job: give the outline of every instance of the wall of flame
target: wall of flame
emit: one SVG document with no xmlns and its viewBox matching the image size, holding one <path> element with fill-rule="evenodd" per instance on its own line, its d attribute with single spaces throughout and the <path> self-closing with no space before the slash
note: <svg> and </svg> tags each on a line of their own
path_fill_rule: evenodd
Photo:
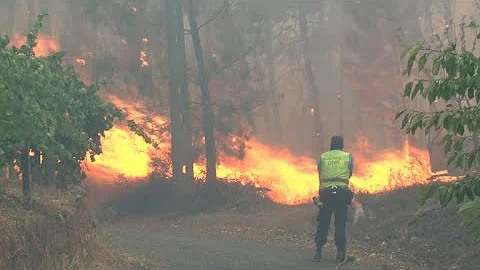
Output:
<svg viewBox="0 0 480 270">
<path fill-rule="evenodd" d="M 246 154 L 242 160 L 233 157 L 221 156 L 218 168 L 218 177 L 226 181 L 234 181 L 269 189 L 268 196 L 277 203 L 291 205 L 299 204 L 308 202 L 318 191 L 318 180 L 316 162 L 313 158 L 293 155 L 288 149 L 281 149 L 269 146 L 254 138 L 248 142 Z M 355 173 L 351 180 L 351 186 L 356 192 L 365 193 L 380 193 L 411 186 L 428 183 L 430 178 L 435 175 L 430 169 L 430 159 L 427 151 L 413 147 L 406 140 L 402 149 L 393 149 L 380 151 L 365 138 L 360 138 L 354 145 L 345 147 L 354 155 L 355 163 Z M 156 157 L 167 159 L 170 152 L 169 137 L 155 138 L 160 144 L 160 148 L 156 149 L 144 142 L 142 138 L 130 131 L 125 126 L 117 126 L 107 132 L 103 142 L 103 154 L 97 157 L 97 161 L 89 166 L 87 172 L 90 180 L 105 183 L 113 183 L 117 180 L 119 175 L 126 177 L 133 181 L 143 181 L 156 169 L 152 165 L 152 161 Z M 108 99 L 128 113 L 130 117 L 140 123 L 146 116 L 145 108 L 138 102 L 127 102 L 112 96 Z M 203 168 L 205 164 L 198 162 L 195 166 L 195 175 L 200 179 L 204 178 Z M 163 125 L 168 121 L 162 117 L 155 114 L 150 124 Z M 454 178 L 444 178 L 443 181 L 452 181 Z"/>
</svg>

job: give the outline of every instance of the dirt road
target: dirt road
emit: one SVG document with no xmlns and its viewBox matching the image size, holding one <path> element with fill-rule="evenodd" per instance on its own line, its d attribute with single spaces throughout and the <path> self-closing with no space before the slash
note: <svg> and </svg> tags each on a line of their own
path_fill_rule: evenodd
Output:
<svg viewBox="0 0 480 270">
<path fill-rule="evenodd" d="M 218 235 L 196 231 L 185 230 L 180 227 L 168 227 L 154 224 L 138 226 L 131 223 L 119 226 L 110 226 L 105 229 L 107 240 L 115 248 L 134 255 L 148 259 L 151 263 L 162 265 L 163 269 L 180 270 L 197 269 L 220 270 L 280 269 L 299 270 L 322 269 L 326 270 L 335 269 L 334 255 L 330 253 L 325 254 L 325 260 L 321 263 L 311 263 L 312 248 L 299 245 L 261 242 L 232 235 Z M 367 270 L 382 269 L 381 267 L 363 262 L 358 262 L 353 265 L 347 265 L 341 268 L 347 270 Z"/>
</svg>

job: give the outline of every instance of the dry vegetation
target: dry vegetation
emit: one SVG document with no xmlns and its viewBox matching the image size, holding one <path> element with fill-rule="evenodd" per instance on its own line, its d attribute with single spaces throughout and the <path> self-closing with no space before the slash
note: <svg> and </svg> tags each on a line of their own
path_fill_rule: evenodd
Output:
<svg viewBox="0 0 480 270">
<path fill-rule="evenodd" d="M 96 228 L 91 213 L 85 206 L 83 199 L 86 193 L 82 188 L 76 187 L 64 192 L 37 187 L 32 195 L 32 200 L 28 203 L 24 200 L 19 183 L 2 180 L 0 187 L 0 269 L 94 269 L 98 267 L 102 268 L 113 265 L 138 266 L 141 262 L 134 258 L 125 255 L 110 251 L 97 236 Z"/>
</svg>

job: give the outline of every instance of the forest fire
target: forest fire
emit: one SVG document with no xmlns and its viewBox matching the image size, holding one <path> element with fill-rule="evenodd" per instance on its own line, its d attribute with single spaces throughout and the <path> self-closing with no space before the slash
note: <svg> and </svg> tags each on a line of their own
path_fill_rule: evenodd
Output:
<svg viewBox="0 0 480 270">
<path fill-rule="evenodd" d="M 80 66 L 84 66 L 86 65 L 86 61 L 85 60 L 81 58 L 77 58 L 76 60 L 75 58 L 75 63 Z"/>
<path fill-rule="evenodd" d="M 273 200 L 278 203 L 292 205 L 308 202 L 318 189 L 318 177 L 316 173 L 316 162 L 312 158 L 295 156 L 285 149 L 279 149 L 268 146 L 253 138 L 247 144 L 246 156 L 241 160 L 231 157 L 220 157 L 220 164 L 218 168 L 218 177 L 226 181 L 250 184 L 271 190 L 268 195 Z M 349 150 L 355 155 L 355 173 L 351 180 L 352 188 L 361 193 L 379 193 L 420 184 L 426 184 L 434 174 L 430 170 L 430 164 L 428 152 L 411 146 L 407 140 L 402 150 L 377 151 L 363 137 Z M 150 164 L 156 156 L 167 160 L 170 148 L 168 132 L 162 136 L 154 136 L 156 141 L 160 143 L 157 149 L 145 143 L 141 137 L 129 131 L 127 127 L 118 126 L 107 132 L 103 144 L 103 154 L 97 157 L 96 163 L 89 164 L 88 174 L 90 179 L 105 182 L 114 182 L 120 174 L 135 181 L 142 181 L 154 170 Z M 113 97 L 111 101 L 124 110 L 129 112 L 130 117 L 141 124 L 145 124 L 146 113 L 140 104 L 131 105 Z M 156 116 L 149 120 L 150 127 L 163 125 L 167 123 L 166 119 Z M 204 177 L 202 172 L 204 164 L 195 164 L 195 175 L 200 178 Z M 446 178 L 441 181 L 450 181 L 454 178 Z"/>
<path fill-rule="evenodd" d="M 42 34 L 40 34 L 38 38 L 37 44 L 35 48 L 34 47 L 34 52 L 37 57 L 41 57 L 48 56 L 50 53 L 59 51 L 60 47 L 58 42 L 54 39 Z M 22 46 L 22 45 L 26 43 L 26 38 L 27 37 L 16 34 L 11 38 L 11 43 L 18 48 Z"/>
<path fill-rule="evenodd" d="M 148 58 L 147 53 L 146 51 L 141 51 L 140 54 L 139 59 L 141 67 L 145 67 L 149 66 Z"/>
</svg>

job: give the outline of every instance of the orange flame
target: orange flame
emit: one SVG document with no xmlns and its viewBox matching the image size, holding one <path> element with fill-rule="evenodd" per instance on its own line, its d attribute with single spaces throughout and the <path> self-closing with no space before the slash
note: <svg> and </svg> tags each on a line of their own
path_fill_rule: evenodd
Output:
<svg viewBox="0 0 480 270">
<path fill-rule="evenodd" d="M 56 52 L 60 50 L 60 46 L 56 40 L 48 36 L 41 34 L 38 37 L 36 46 L 34 49 L 35 56 L 40 57 L 48 56 L 50 54 L 54 52 Z M 11 43 L 11 44 L 17 47 L 19 47 L 25 44 L 26 42 L 26 38 L 27 37 L 16 34 L 12 36 Z"/>
<path fill-rule="evenodd" d="M 80 58 L 76 58 L 78 59 L 75 59 L 76 64 L 82 66 L 86 65 L 86 60 Z"/>
<path fill-rule="evenodd" d="M 253 138 L 247 144 L 246 156 L 241 160 L 231 157 L 220 157 L 221 162 L 217 169 L 218 177 L 230 182 L 234 181 L 270 189 L 268 196 L 274 201 L 281 204 L 293 205 L 309 202 L 318 191 L 318 179 L 316 162 L 313 158 L 295 156 L 286 149 L 279 149 L 268 146 Z M 395 150 L 376 151 L 365 138 L 361 138 L 350 150 L 355 157 L 355 173 L 351 180 L 351 188 L 360 193 L 379 193 L 420 184 L 427 184 L 435 174 L 431 172 L 429 156 L 427 151 L 415 148 L 406 141 L 403 149 Z M 101 181 L 115 181 L 118 174 L 139 181 L 145 179 L 153 170 L 151 163 L 154 157 L 168 157 L 170 149 L 168 133 L 165 137 L 153 136 L 156 141 L 160 143 L 157 150 L 145 143 L 142 138 L 122 126 L 118 126 L 107 132 L 103 141 L 103 154 L 98 156 L 95 163 L 89 165 L 89 178 Z M 149 121 L 144 120 L 147 113 L 141 104 L 128 104 L 115 97 L 110 97 L 111 101 L 124 110 L 129 112 L 130 118 L 141 124 L 149 124 L 150 128 L 167 124 L 167 120 L 155 114 Z M 195 167 L 195 175 L 200 178 L 204 177 L 203 169 L 205 165 L 197 163 Z M 441 181 L 454 181 L 450 176 Z M 232 138 L 233 143 L 237 138 Z"/>
<path fill-rule="evenodd" d="M 149 66 L 148 58 L 147 53 L 148 52 L 142 51 L 140 52 L 140 56 L 139 58 L 141 67 L 145 67 Z"/>
</svg>

